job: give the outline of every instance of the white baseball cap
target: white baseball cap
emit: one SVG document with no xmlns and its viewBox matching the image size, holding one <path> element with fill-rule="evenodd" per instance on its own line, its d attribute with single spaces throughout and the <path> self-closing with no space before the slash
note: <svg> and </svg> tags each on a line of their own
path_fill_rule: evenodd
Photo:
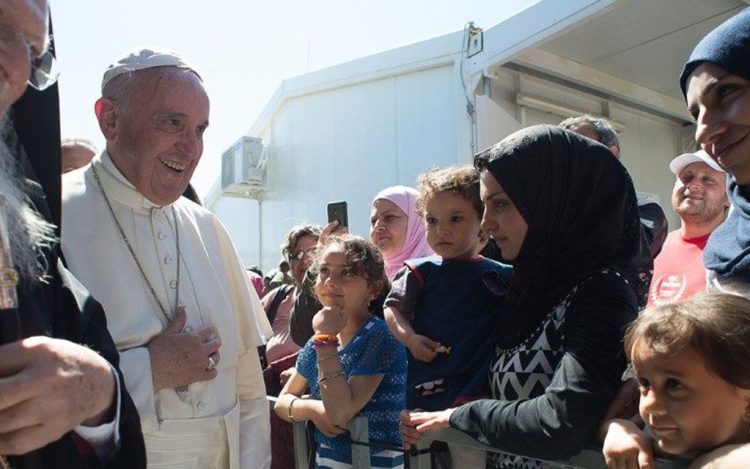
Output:
<svg viewBox="0 0 750 469">
<path fill-rule="evenodd" d="M 682 170 L 689 165 L 696 162 L 701 162 L 707 165 L 711 168 L 715 170 L 724 172 L 722 168 L 703 150 L 692 153 L 685 153 L 676 157 L 670 162 L 669 167 L 672 173 L 678 176 Z"/>
<path fill-rule="evenodd" d="M 103 89 L 111 80 L 120 75 L 150 68 L 171 66 L 190 70 L 200 77 L 193 67 L 175 52 L 170 50 L 153 47 L 147 47 L 132 51 L 127 53 L 119 59 L 109 65 L 103 76 L 101 87 Z"/>
</svg>

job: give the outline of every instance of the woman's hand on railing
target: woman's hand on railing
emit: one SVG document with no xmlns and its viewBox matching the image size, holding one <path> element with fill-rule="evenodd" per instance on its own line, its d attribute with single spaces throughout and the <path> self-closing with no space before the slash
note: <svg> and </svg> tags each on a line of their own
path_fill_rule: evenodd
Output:
<svg viewBox="0 0 750 469">
<path fill-rule="evenodd" d="M 417 446 L 421 437 L 420 433 L 416 430 L 416 426 L 410 423 L 410 410 L 404 410 L 399 415 L 399 430 L 403 446 L 405 450 L 409 450 L 413 446 Z"/>
<path fill-rule="evenodd" d="M 418 444 L 422 433 L 432 430 L 444 428 L 448 428 L 451 414 L 456 409 L 452 408 L 441 411 L 433 412 L 426 412 L 418 410 L 409 411 L 409 410 L 402 411 L 399 416 L 400 423 L 399 428 L 403 445 L 406 450 Z"/>
<path fill-rule="evenodd" d="M 654 467 L 653 444 L 649 436 L 631 421 L 622 419 L 614 419 L 607 426 L 607 432 L 602 451 L 608 468 L 612 469 L 623 468 L 631 468 L 650 469 Z"/>
</svg>

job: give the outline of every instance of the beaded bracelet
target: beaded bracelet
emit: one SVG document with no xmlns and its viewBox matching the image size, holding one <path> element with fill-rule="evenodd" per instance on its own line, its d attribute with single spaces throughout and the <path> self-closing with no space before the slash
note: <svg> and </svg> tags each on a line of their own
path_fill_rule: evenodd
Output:
<svg viewBox="0 0 750 469">
<path fill-rule="evenodd" d="M 339 340 L 337 336 L 338 335 L 333 334 L 315 334 L 313 337 L 313 343 L 324 342 L 335 342 L 338 346 Z"/>
<path fill-rule="evenodd" d="M 327 334 L 318 334 L 313 337 L 312 344 L 315 349 L 321 347 L 334 346 L 339 347 L 339 341 L 337 335 Z"/>
<path fill-rule="evenodd" d="M 338 347 L 338 343 L 328 342 L 321 342 L 317 343 L 313 343 L 312 346 L 314 350 L 318 350 L 322 348 L 333 347 Z"/>
<path fill-rule="evenodd" d="M 343 370 L 339 370 L 337 371 L 327 375 L 321 376 L 318 380 L 319 384 L 326 380 L 337 377 L 342 376 L 345 374 Z"/>
</svg>

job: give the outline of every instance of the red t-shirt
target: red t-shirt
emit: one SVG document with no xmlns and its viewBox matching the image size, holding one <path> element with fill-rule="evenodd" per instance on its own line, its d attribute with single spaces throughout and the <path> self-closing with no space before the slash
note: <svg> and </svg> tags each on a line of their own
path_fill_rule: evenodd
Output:
<svg viewBox="0 0 750 469">
<path fill-rule="evenodd" d="M 685 239 L 680 234 L 678 229 L 669 233 L 660 253 L 654 261 L 654 271 L 649 293 L 648 306 L 676 303 L 704 290 L 706 286 L 706 271 L 703 261 L 703 252 L 709 235 L 691 239 Z"/>
</svg>

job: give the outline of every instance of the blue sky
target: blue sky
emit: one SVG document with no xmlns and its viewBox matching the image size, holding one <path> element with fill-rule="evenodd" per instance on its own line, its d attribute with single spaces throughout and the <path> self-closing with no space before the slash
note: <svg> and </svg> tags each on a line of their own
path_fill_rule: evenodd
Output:
<svg viewBox="0 0 750 469">
<path fill-rule="evenodd" d="M 87 137 L 101 148 L 104 144 L 93 114 L 93 104 L 98 97 L 101 75 L 108 64 L 127 50 L 144 45 L 155 45 L 176 50 L 195 66 L 203 77 L 211 102 L 210 127 L 206 135 L 203 158 L 192 180 L 203 196 L 220 172 L 220 154 L 249 129 L 283 79 L 462 29 L 469 20 L 486 29 L 536 2 L 532 0 L 381 0 L 376 1 L 310 0 L 265 1 L 215 0 L 132 0 L 119 2 L 102 0 L 50 0 L 59 62 L 62 71 L 60 79 L 62 135 Z"/>
</svg>

